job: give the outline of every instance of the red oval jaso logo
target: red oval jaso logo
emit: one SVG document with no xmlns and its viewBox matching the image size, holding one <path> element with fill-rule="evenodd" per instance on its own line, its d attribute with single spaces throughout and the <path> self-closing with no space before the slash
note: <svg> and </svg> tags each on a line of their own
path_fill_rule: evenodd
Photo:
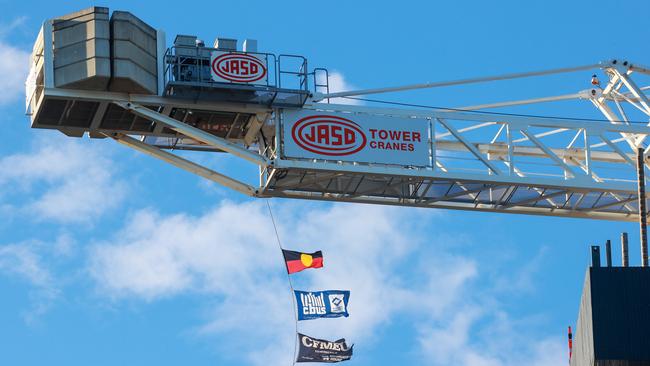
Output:
<svg viewBox="0 0 650 366">
<path fill-rule="evenodd" d="M 214 73 L 224 79 L 235 82 L 252 82 L 257 81 L 265 77 L 267 73 L 267 70 L 264 64 L 257 58 L 246 54 L 230 53 L 232 54 L 224 54 L 217 57 L 213 60 L 211 66 Z"/>
<path fill-rule="evenodd" d="M 305 150 L 322 155 L 333 156 L 341 156 L 350 155 L 358 152 L 366 146 L 367 139 L 364 133 L 358 124 L 348 119 L 336 116 L 320 115 L 316 115 L 303 118 L 296 122 L 292 128 L 292 137 L 295 143 Z"/>
</svg>

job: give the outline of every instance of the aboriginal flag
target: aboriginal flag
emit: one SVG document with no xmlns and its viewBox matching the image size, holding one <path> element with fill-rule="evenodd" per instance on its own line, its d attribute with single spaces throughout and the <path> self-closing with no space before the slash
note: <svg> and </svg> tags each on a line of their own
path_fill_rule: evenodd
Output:
<svg viewBox="0 0 650 366">
<path fill-rule="evenodd" d="M 286 265 L 288 273 L 290 274 L 298 272 L 308 268 L 319 268 L 323 267 L 323 259 L 322 252 L 318 251 L 313 253 L 305 253 L 294 251 L 286 250 L 282 250 Z"/>
</svg>

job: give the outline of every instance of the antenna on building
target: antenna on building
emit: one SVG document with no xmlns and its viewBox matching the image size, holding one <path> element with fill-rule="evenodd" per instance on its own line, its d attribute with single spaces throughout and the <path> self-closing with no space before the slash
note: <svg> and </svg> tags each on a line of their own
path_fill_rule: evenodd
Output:
<svg viewBox="0 0 650 366">
<path fill-rule="evenodd" d="M 624 231 L 621 235 L 621 249 L 622 267 L 628 267 L 629 265 L 628 241 L 628 234 Z"/>
<path fill-rule="evenodd" d="M 600 246 L 596 245 L 592 246 L 591 247 L 591 258 L 592 256 L 591 262 L 591 266 L 594 267 L 599 267 L 601 266 L 600 257 Z"/>
<path fill-rule="evenodd" d="M 647 231 L 647 212 L 646 203 L 645 180 L 645 168 L 644 157 L 645 151 L 643 147 L 637 147 L 637 164 L 638 186 L 638 203 L 639 211 L 640 233 L 641 255 L 641 267 L 648 267 L 648 254 Z"/>
</svg>

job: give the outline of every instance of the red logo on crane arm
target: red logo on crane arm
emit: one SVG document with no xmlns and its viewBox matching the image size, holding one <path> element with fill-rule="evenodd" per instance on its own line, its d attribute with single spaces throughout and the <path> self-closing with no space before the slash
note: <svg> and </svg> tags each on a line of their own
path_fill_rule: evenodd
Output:
<svg viewBox="0 0 650 366">
<path fill-rule="evenodd" d="M 265 77 L 267 73 L 267 70 L 264 64 L 258 59 L 250 55 L 238 53 L 228 53 L 216 57 L 212 62 L 211 66 L 214 73 L 218 76 L 224 79 L 235 82 L 252 82 L 257 81 Z"/>
<path fill-rule="evenodd" d="M 366 146 L 367 139 L 360 126 L 356 123 L 348 119 L 336 116 L 326 115 L 315 115 L 306 117 L 299 120 L 294 124 L 291 131 L 293 139 L 297 145 L 306 150 L 318 154 L 332 156 L 341 156 L 350 155 L 360 151 Z"/>
</svg>

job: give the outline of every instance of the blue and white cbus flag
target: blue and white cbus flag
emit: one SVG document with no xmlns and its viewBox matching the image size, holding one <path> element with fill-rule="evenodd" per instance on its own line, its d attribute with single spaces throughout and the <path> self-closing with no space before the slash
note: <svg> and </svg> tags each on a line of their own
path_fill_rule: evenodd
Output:
<svg viewBox="0 0 650 366">
<path fill-rule="evenodd" d="M 333 290 L 309 292 L 294 290 L 297 306 L 298 320 L 307 320 L 319 318 L 349 317 L 347 308 L 350 295 L 350 291 Z"/>
</svg>

